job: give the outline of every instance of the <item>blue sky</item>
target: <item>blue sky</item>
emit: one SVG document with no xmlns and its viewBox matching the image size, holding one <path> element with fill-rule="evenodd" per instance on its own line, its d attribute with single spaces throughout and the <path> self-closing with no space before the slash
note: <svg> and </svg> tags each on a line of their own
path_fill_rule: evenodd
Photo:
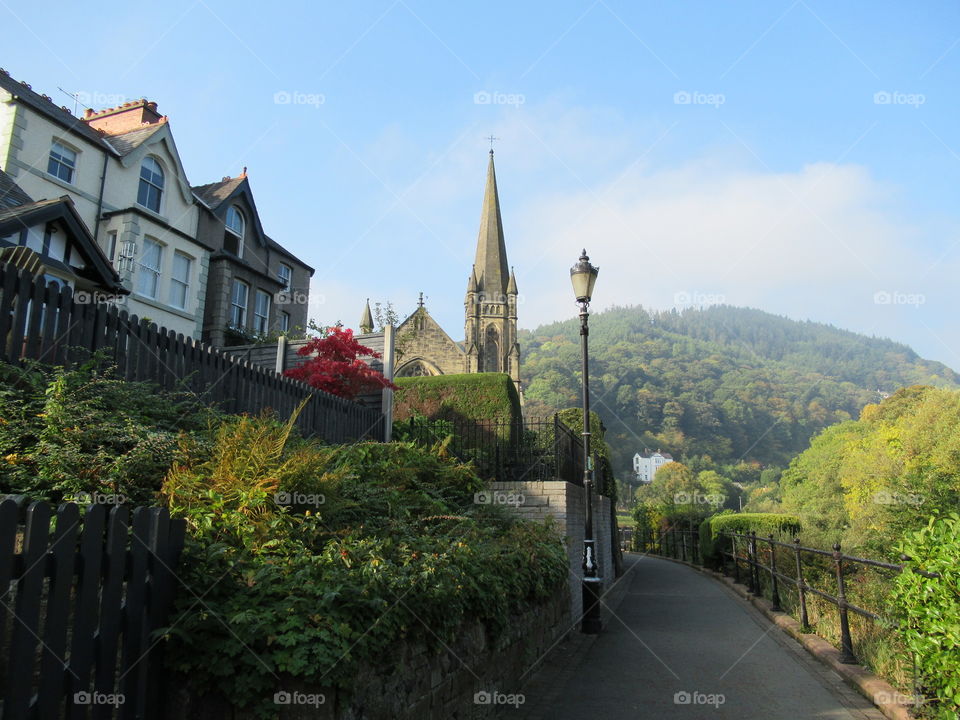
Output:
<svg viewBox="0 0 960 720">
<path fill-rule="evenodd" d="M 960 369 L 960 325 L 954 320 L 960 264 L 960 123 L 960 6 L 950 2 L 626 2 L 622 0 L 458 3 L 405 0 L 354 3 L 170 2 L 142 5 L 23 4 L 0 0 L 0 21 L 7 30 L 0 66 L 68 105 L 58 87 L 77 93 L 96 109 L 146 95 L 168 116 L 191 183 L 200 184 L 248 170 L 266 232 L 315 266 L 312 314 L 319 322 L 356 324 L 365 298 L 393 302 L 402 316 L 413 310 L 421 289 L 433 314 L 456 340 L 462 338 L 462 298 L 474 251 L 490 133 L 497 137 L 496 158 L 508 252 L 522 295 L 519 323 L 526 328 L 576 314 L 566 273 L 584 245 L 601 270 L 593 307 L 635 303 L 658 309 L 725 301 L 904 341 L 922 354 Z"/>
</svg>

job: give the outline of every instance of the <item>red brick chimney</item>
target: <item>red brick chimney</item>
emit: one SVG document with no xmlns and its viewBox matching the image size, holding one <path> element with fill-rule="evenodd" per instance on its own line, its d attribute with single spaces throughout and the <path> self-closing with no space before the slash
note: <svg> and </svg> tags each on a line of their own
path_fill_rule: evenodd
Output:
<svg viewBox="0 0 960 720">
<path fill-rule="evenodd" d="M 120 106 L 99 111 L 95 111 L 89 108 L 85 110 L 83 121 L 93 128 L 110 135 L 120 134 L 151 125 L 167 122 L 167 117 L 159 115 L 156 102 L 151 102 L 144 99 L 128 102 Z"/>
</svg>

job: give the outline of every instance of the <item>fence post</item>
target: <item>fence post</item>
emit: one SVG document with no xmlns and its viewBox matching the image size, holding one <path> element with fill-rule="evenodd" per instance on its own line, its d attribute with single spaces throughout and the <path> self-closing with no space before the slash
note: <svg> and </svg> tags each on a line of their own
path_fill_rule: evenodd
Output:
<svg viewBox="0 0 960 720">
<path fill-rule="evenodd" d="M 806 587 L 803 576 L 800 543 L 799 537 L 794 539 L 797 585 L 799 597 L 801 616 L 801 624 L 804 631 L 809 631 L 809 623 L 806 600 Z"/>
<path fill-rule="evenodd" d="M 756 568 L 756 547 L 752 533 L 747 531 L 747 557 L 749 581 L 749 592 L 756 597 L 760 595 L 758 584 L 755 572 Z"/>
<path fill-rule="evenodd" d="M 769 536 L 769 540 L 771 556 L 771 563 L 770 567 L 772 590 L 772 604 L 771 609 L 775 611 L 781 611 L 780 598 L 778 590 L 778 583 L 776 563 L 776 547 L 774 543 L 774 537 L 772 533 Z"/>
<path fill-rule="evenodd" d="M 836 543 L 833 547 L 834 551 L 833 555 L 835 563 L 838 591 L 837 599 L 840 619 L 841 639 L 841 655 L 840 662 L 846 664 L 853 664 L 857 662 L 853 653 L 852 642 L 849 626 L 848 605 L 845 594 L 845 581 L 843 575 L 843 557 L 840 544 Z"/>
<path fill-rule="evenodd" d="M 703 565 L 702 559 L 700 555 L 700 551 L 699 530 L 695 528 L 692 532 L 694 562 Z"/>
<path fill-rule="evenodd" d="M 763 597 L 760 568 L 761 564 L 759 560 L 759 554 L 756 531 L 751 531 L 751 539 L 753 550 L 754 563 L 753 568 L 755 579 L 756 597 Z"/>
<path fill-rule="evenodd" d="M 739 584 L 740 582 L 740 577 L 738 556 L 737 539 L 736 534 L 731 534 L 732 552 L 734 564 L 734 572 L 735 582 Z"/>
<path fill-rule="evenodd" d="M 687 559 L 687 540 L 686 531 L 681 529 L 680 532 L 681 548 L 681 558 L 685 563 Z"/>
</svg>

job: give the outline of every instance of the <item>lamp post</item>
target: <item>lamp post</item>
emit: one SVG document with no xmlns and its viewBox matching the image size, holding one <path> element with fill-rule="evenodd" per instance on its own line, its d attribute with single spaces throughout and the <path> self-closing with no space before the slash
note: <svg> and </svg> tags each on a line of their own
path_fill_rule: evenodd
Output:
<svg viewBox="0 0 960 720">
<path fill-rule="evenodd" d="M 580 305 L 582 363 L 583 421 L 583 431 L 585 510 L 582 595 L 583 615 L 581 625 L 581 633 L 596 634 L 602 630 L 599 601 L 602 580 L 597 573 L 597 561 L 593 525 L 592 497 L 594 472 L 591 450 L 591 431 L 589 398 L 588 359 L 588 309 L 599 268 L 592 266 L 584 248 L 578 262 L 569 270 L 577 303 Z"/>
</svg>

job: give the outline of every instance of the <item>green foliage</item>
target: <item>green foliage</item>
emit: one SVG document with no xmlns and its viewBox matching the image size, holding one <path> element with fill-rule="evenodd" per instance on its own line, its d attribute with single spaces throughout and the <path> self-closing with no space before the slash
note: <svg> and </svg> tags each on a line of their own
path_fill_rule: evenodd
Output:
<svg viewBox="0 0 960 720">
<path fill-rule="evenodd" d="M 558 531 L 551 525 L 523 522 L 499 507 L 473 504 L 473 493 L 483 486 L 469 468 L 445 457 L 442 445 L 430 451 L 407 443 L 367 443 L 330 447 L 292 437 L 290 424 L 246 416 L 226 424 L 219 432 L 211 458 L 172 470 L 163 487 L 173 513 L 188 518 L 190 534 L 181 576 L 186 586 L 207 589 L 200 612 L 191 593 L 181 593 L 174 616 L 184 618 L 166 631 L 170 663 L 189 677 L 195 692 L 219 691 L 240 707 L 250 707 L 266 718 L 274 709 L 275 674 L 285 673 L 307 682 L 348 687 L 358 668 L 386 662 L 396 642 L 406 639 L 437 645 L 451 642 L 465 621 L 482 620 L 496 643 L 513 613 L 553 596 L 566 581 L 567 559 Z"/>
<path fill-rule="evenodd" d="M 907 534 L 896 550 L 910 557 L 906 570 L 896 579 L 888 604 L 896 611 L 898 624 L 908 651 L 916 657 L 923 695 L 935 699 L 930 709 L 934 717 L 944 720 L 955 718 L 960 714 L 960 589 L 960 570 L 956 561 L 960 553 L 960 515 L 952 513 L 939 519 L 931 518 L 923 528 Z M 927 578 L 913 570 L 940 574 L 939 578 Z"/>
<path fill-rule="evenodd" d="M 103 359 L 99 355 L 75 369 L 0 365 L 0 455 L 0 492 L 21 493 L 55 502 L 78 493 L 121 495 L 133 504 L 153 503 L 165 473 L 175 461 L 203 448 L 205 431 L 214 414 L 186 393 L 168 393 L 148 383 L 129 383 L 115 377 L 109 368 L 103 369 Z"/>
<path fill-rule="evenodd" d="M 798 517 L 786 514 L 768 513 L 736 513 L 729 509 L 705 519 L 700 523 L 699 534 L 701 554 L 705 565 L 719 566 L 721 559 L 721 548 L 725 547 L 729 548 L 729 541 L 720 536 L 722 532 L 732 532 L 739 533 L 756 532 L 758 536 L 766 537 L 772 534 L 779 536 L 789 535 L 796 536 L 801 531 L 801 522 Z"/>
<path fill-rule="evenodd" d="M 794 459 L 779 481 L 783 510 L 800 515 L 809 534 L 804 539 L 824 547 L 838 541 L 847 549 L 858 548 L 869 554 L 886 554 L 903 533 L 925 526 L 928 518 L 960 506 L 960 392 L 926 387 L 904 388 L 879 404 L 865 407 L 859 420 L 830 427 L 812 440 L 810 448 Z"/>
<path fill-rule="evenodd" d="M 801 530 L 802 524 L 800 518 L 794 515 L 770 513 L 729 513 L 716 515 L 708 520 L 712 538 L 721 532 L 734 532 L 738 533 L 755 532 L 759 535 L 766 536 L 770 534 L 796 536 Z"/>
<path fill-rule="evenodd" d="M 781 467 L 806 447 L 811 437 L 826 426 L 855 417 L 866 404 L 877 400 L 877 388 L 891 392 L 902 386 L 920 383 L 955 388 L 960 378 L 943 364 L 921 360 L 911 349 L 884 339 L 869 338 L 820 324 L 794 321 L 755 310 L 719 306 L 701 310 L 650 312 L 640 307 L 615 308 L 591 315 L 591 386 L 602 400 L 595 408 L 611 431 L 606 439 L 614 451 L 613 463 L 618 473 L 629 474 L 633 454 L 644 447 L 665 447 L 686 462 L 693 456 L 710 455 L 718 464 L 735 463 L 739 458 Z M 573 319 L 520 333 L 527 414 L 544 415 L 579 403 L 580 383 L 579 321 Z M 738 483 L 742 480 L 723 470 L 723 474 Z"/>
<path fill-rule="evenodd" d="M 633 513 L 639 525 L 651 525 L 655 528 L 668 524 L 700 522 L 703 518 L 714 514 L 736 502 L 736 490 L 728 479 L 711 470 L 706 470 L 696 473 L 684 463 L 672 462 L 663 465 L 656 473 L 652 483 L 640 487 L 636 492 L 636 506 Z"/>
<path fill-rule="evenodd" d="M 418 413 L 430 419 L 467 420 L 517 420 L 520 416 L 519 398 L 513 381 L 505 373 L 477 373 L 403 378 L 398 378 L 394 399 L 394 418 L 401 421 Z"/>
<path fill-rule="evenodd" d="M 613 502 L 617 502 L 617 484 L 612 466 L 611 451 L 605 439 L 606 429 L 598 414 L 591 409 L 590 414 L 591 436 L 591 454 L 596 457 L 595 476 L 596 488 L 598 492 L 611 498 Z M 557 412 L 557 418 L 577 436 L 582 436 L 583 430 L 583 408 L 567 408 Z"/>
</svg>

